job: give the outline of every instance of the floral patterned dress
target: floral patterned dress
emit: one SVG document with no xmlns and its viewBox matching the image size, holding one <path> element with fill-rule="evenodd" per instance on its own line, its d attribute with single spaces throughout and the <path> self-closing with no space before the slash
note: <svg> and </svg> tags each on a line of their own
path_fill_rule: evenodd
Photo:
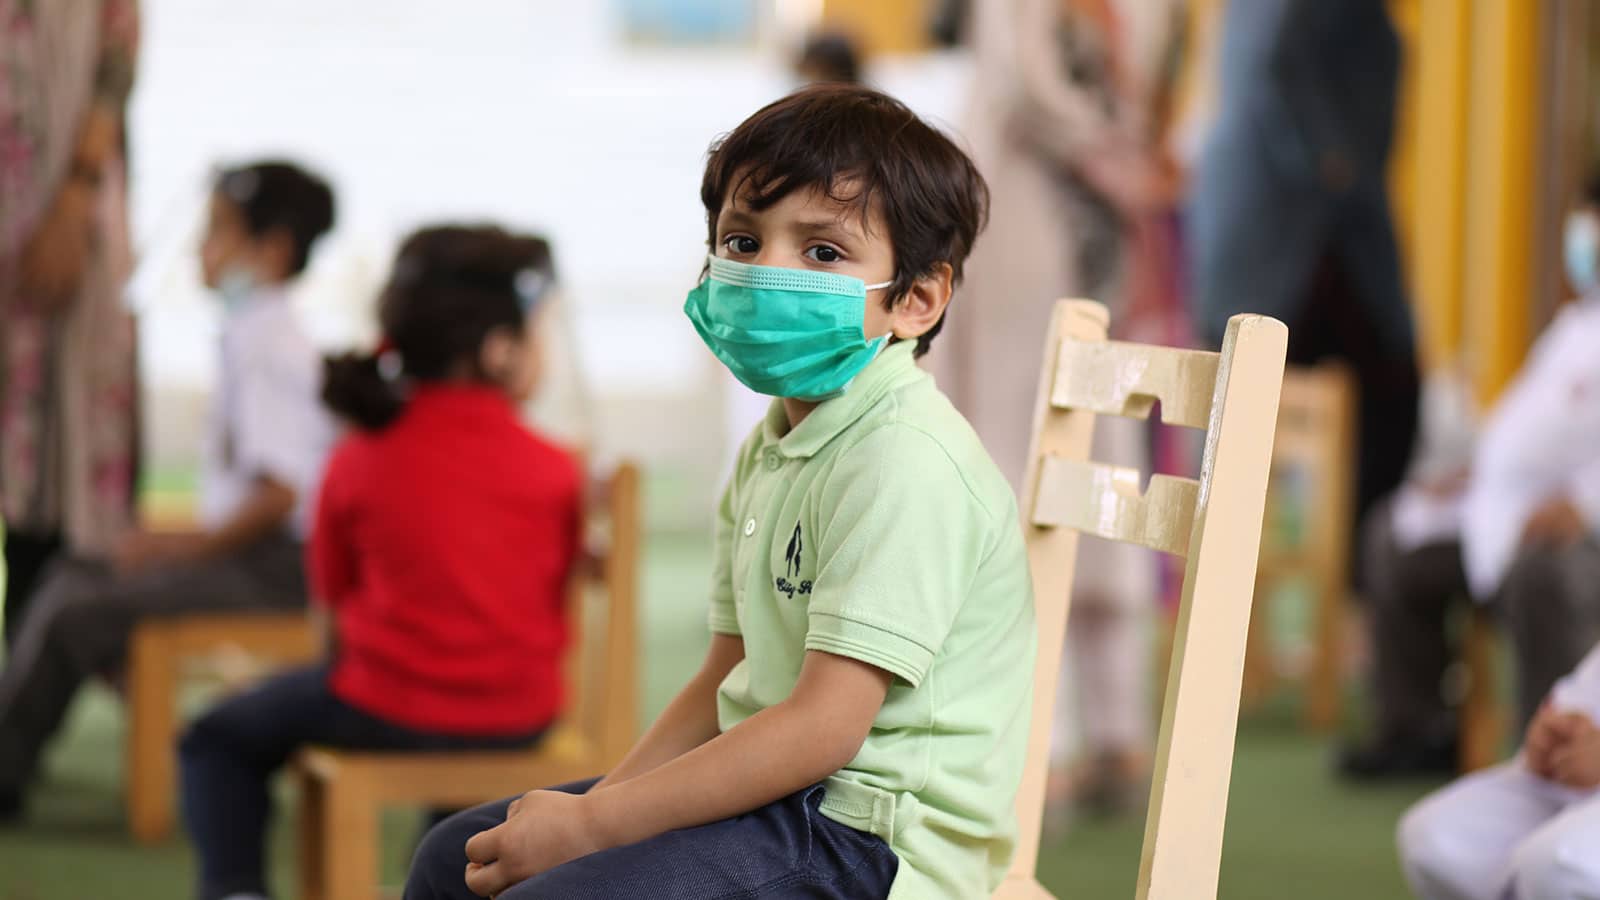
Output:
<svg viewBox="0 0 1600 900">
<path fill-rule="evenodd" d="M 63 304 L 41 305 L 20 287 L 18 275 L 21 253 L 67 178 L 82 124 L 95 103 L 123 109 L 131 85 L 138 37 L 137 0 L 0 0 L 0 510 L 8 528 L 21 532 L 62 534 L 73 552 L 97 553 L 129 522 L 136 470 L 137 428 L 136 338 L 133 321 L 122 301 L 122 288 L 130 267 L 122 160 L 113 158 L 100 185 L 90 254 L 76 294 Z"/>
</svg>

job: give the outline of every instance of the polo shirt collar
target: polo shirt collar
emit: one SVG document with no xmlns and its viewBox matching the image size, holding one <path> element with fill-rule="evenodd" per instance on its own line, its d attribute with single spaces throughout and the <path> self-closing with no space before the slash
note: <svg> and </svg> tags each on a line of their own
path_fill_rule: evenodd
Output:
<svg viewBox="0 0 1600 900">
<path fill-rule="evenodd" d="M 763 428 L 764 444 L 776 447 L 779 453 L 790 458 L 809 458 L 852 425 L 889 393 L 930 376 L 917 366 L 914 358 L 915 340 L 903 340 L 889 345 L 858 375 L 843 394 L 820 404 L 795 428 L 790 429 L 787 416 L 781 399 L 776 399 L 769 408 Z"/>
</svg>

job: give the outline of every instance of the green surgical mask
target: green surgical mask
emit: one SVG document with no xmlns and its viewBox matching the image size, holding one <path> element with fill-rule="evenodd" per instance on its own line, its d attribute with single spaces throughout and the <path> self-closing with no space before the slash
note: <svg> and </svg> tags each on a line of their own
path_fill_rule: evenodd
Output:
<svg viewBox="0 0 1600 900">
<path fill-rule="evenodd" d="M 839 395 L 888 343 L 888 335 L 867 340 L 864 331 L 866 292 L 887 287 L 891 282 L 868 285 L 861 279 L 833 273 L 746 264 L 714 256 L 709 259 L 708 276 L 687 295 L 684 311 L 710 350 L 741 382 L 758 393 L 817 402 Z"/>
</svg>

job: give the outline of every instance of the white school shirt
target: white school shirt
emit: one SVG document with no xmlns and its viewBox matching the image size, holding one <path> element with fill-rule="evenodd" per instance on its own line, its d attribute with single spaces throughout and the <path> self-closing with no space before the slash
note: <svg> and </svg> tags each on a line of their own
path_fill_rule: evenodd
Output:
<svg viewBox="0 0 1600 900">
<path fill-rule="evenodd" d="M 1493 597 L 1515 557 L 1524 527 L 1533 512 L 1550 496 L 1565 495 L 1581 511 L 1592 530 L 1600 531 L 1600 298 L 1590 298 L 1565 307 L 1535 343 L 1522 370 L 1497 403 L 1483 431 L 1476 452 L 1463 510 L 1462 545 L 1464 567 L 1474 597 L 1484 603 Z"/>
<path fill-rule="evenodd" d="M 320 355 L 298 323 L 285 293 L 279 288 L 261 288 L 224 314 L 220 346 L 219 382 L 211 410 L 200 487 L 201 524 L 208 529 L 218 528 L 234 516 L 261 476 L 268 476 L 295 490 L 295 506 L 289 523 L 292 536 L 304 541 L 309 532 L 311 510 L 324 465 L 335 436 L 333 422 L 320 403 L 322 372 Z"/>
</svg>

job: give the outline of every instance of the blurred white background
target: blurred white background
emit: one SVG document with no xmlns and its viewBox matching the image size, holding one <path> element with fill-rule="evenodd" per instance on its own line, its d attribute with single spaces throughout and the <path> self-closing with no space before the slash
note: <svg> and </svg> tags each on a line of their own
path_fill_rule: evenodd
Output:
<svg viewBox="0 0 1600 900">
<path fill-rule="evenodd" d="M 548 335 L 569 348 L 582 373 L 555 372 L 553 389 L 570 393 L 580 379 L 589 398 L 541 418 L 554 432 L 592 444 L 600 454 L 630 453 L 710 487 L 730 449 L 728 435 L 746 429 L 752 403 L 727 400 L 736 394 L 680 315 L 681 298 L 697 277 L 705 249 L 698 185 L 707 144 L 792 85 L 787 56 L 806 28 L 811 3 L 762 4 L 760 37 L 738 46 L 660 47 L 629 42 L 612 3 L 545 0 L 278 0 L 270 4 L 220 4 L 207 0 L 145 0 L 141 66 L 131 113 L 133 217 L 141 264 L 130 292 L 140 311 L 150 400 L 151 457 L 156 466 L 181 467 L 189 456 L 213 363 L 216 312 L 196 280 L 194 250 L 212 167 L 268 154 L 299 159 L 330 177 L 338 194 L 339 225 L 323 243 L 298 294 L 304 319 L 320 343 L 332 349 L 373 341 L 370 304 L 397 239 L 417 224 L 443 219 L 494 220 L 551 237 L 565 285 L 564 325 Z M 869 79 L 953 130 L 964 101 L 967 60 L 946 55 L 873 61 Z"/>
</svg>

